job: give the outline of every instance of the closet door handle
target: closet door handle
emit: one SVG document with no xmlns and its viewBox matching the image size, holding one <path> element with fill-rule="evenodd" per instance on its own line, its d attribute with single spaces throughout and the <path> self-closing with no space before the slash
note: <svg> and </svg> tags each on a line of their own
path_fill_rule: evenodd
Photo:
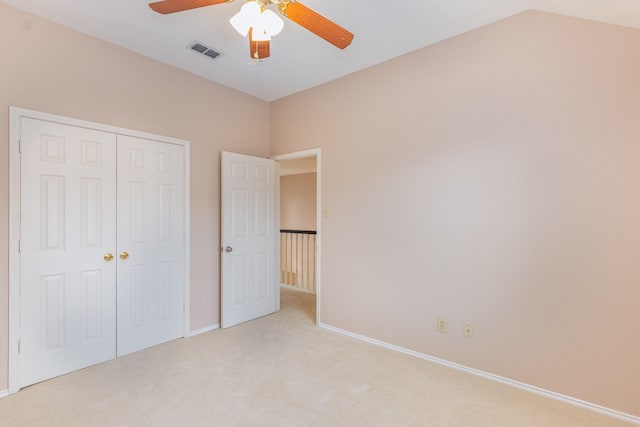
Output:
<svg viewBox="0 0 640 427">
<path fill-rule="evenodd" d="M 112 261 L 114 257 L 113 254 L 109 253 L 108 253 L 104 255 L 103 259 L 107 262 L 108 262 Z"/>
<path fill-rule="evenodd" d="M 226 247 L 225 248 L 225 252 L 232 252 L 233 248 L 232 250 L 232 247 L 228 246 Z"/>
<path fill-rule="evenodd" d="M 129 258 L 129 256 L 128 252 L 124 251 L 126 252 L 121 252 L 119 256 L 121 258 L 119 259 L 125 260 Z"/>
</svg>

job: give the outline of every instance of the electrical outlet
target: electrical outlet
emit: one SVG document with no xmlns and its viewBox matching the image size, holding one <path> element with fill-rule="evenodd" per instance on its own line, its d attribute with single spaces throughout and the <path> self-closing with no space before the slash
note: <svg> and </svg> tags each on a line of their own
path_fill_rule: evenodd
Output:
<svg viewBox="0 0 640 427">
<path fill-rule="evenodd" d="M 471 323 L 466 322 L 466 323 L 463 324 L 463 336 L 467 338 L 472 338 L 473 336 L 473 327 Z"/>
<path fill-rule="evenodd" d="M 437 320 L 437 331 L 441 333 L 447 333 L 448 331 L 448 323 L 446 319 L 438 317 Z"/>
</svg>

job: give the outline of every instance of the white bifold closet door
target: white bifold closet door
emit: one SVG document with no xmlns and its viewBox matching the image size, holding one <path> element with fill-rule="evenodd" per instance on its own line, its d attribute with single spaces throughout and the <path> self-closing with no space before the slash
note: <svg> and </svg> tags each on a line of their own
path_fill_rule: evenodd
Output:
<svg viewBox="0 0 640 427">
<path fill-rule="evenodd" d="M 108 255 L 116 251 L 116 135 L 43 121 L 22 118 L 21 151 L 21 312 L 19 360 L 19 383 L 21 387 L 113 358 L 116 354 L 116 260 L 107 261 Z"/>
<path fill-rule="evenodd" d="M 183 286 L 184 268 L 184 163 L 183 146 L 118 135 L 118 176 L 117 239 L 118 245 L 117 292 L 117 352 L 119 356 L 184 336 L 184 290 Z"/>
<path fill-rule="evenodd" d="M 34 119 L 23 118 L 21 124 L 21 241 L 20 334 L 18 362 L 18 385 L 22 387 L 107 360 L 123 354 L 183 336 L 184 200 L 184 167 L 182 146 Z"/>
</svg>

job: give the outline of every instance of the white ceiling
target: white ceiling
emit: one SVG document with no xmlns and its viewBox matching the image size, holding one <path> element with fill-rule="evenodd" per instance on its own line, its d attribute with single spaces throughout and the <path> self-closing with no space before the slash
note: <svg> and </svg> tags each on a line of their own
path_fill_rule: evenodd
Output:
<svg viewBox="0 0 640 427">
<path fill-rule="evenodd" d="M 366 0 L 305 0 L 301 2 L 354 33 L 355 38 L 351 46 L 340 50 L 285 18 L 285 29 L 271 41 L 271 57 L 259 64 L 253 63 L 249 57 L 247 40 L 236 33 L 227 20 L 240 9 L 243 0 L 167 15 L 156 14 L 148 6 L 146 0 L 0 0 L 5 3 L 48 19 L 265 100 L 271 101 L 314 86 L 526 10 L 534 9 L 640 28 L 640 0 L 416 0 L 392 1 Z M 214 61 L 186 48 L 196 40 L 224 54 Z"/>
</svg>

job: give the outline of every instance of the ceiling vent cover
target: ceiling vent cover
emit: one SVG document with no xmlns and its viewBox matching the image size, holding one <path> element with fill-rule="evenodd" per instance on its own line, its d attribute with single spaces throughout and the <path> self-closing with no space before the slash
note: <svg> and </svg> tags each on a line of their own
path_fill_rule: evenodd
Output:
<svg viewBox="0 0 640 427">
<path fill-rule="evenodd" d="M 191 50 L 196 53 L 201 54 L 208 57 L 212 59 L 216 59 L 221 56 L 221 53 L 208 47 L 200 42 L 194 41 L 187 48 Z"/>
<path fill-rule="evenodd" d="M 218 58 L 216 57 L 220 56 L 220 53 L 211 49 L 210 49 L 206 51 L 205 50 L 204 55 L 209 57 L 213 59 Z"/>
</svg>

